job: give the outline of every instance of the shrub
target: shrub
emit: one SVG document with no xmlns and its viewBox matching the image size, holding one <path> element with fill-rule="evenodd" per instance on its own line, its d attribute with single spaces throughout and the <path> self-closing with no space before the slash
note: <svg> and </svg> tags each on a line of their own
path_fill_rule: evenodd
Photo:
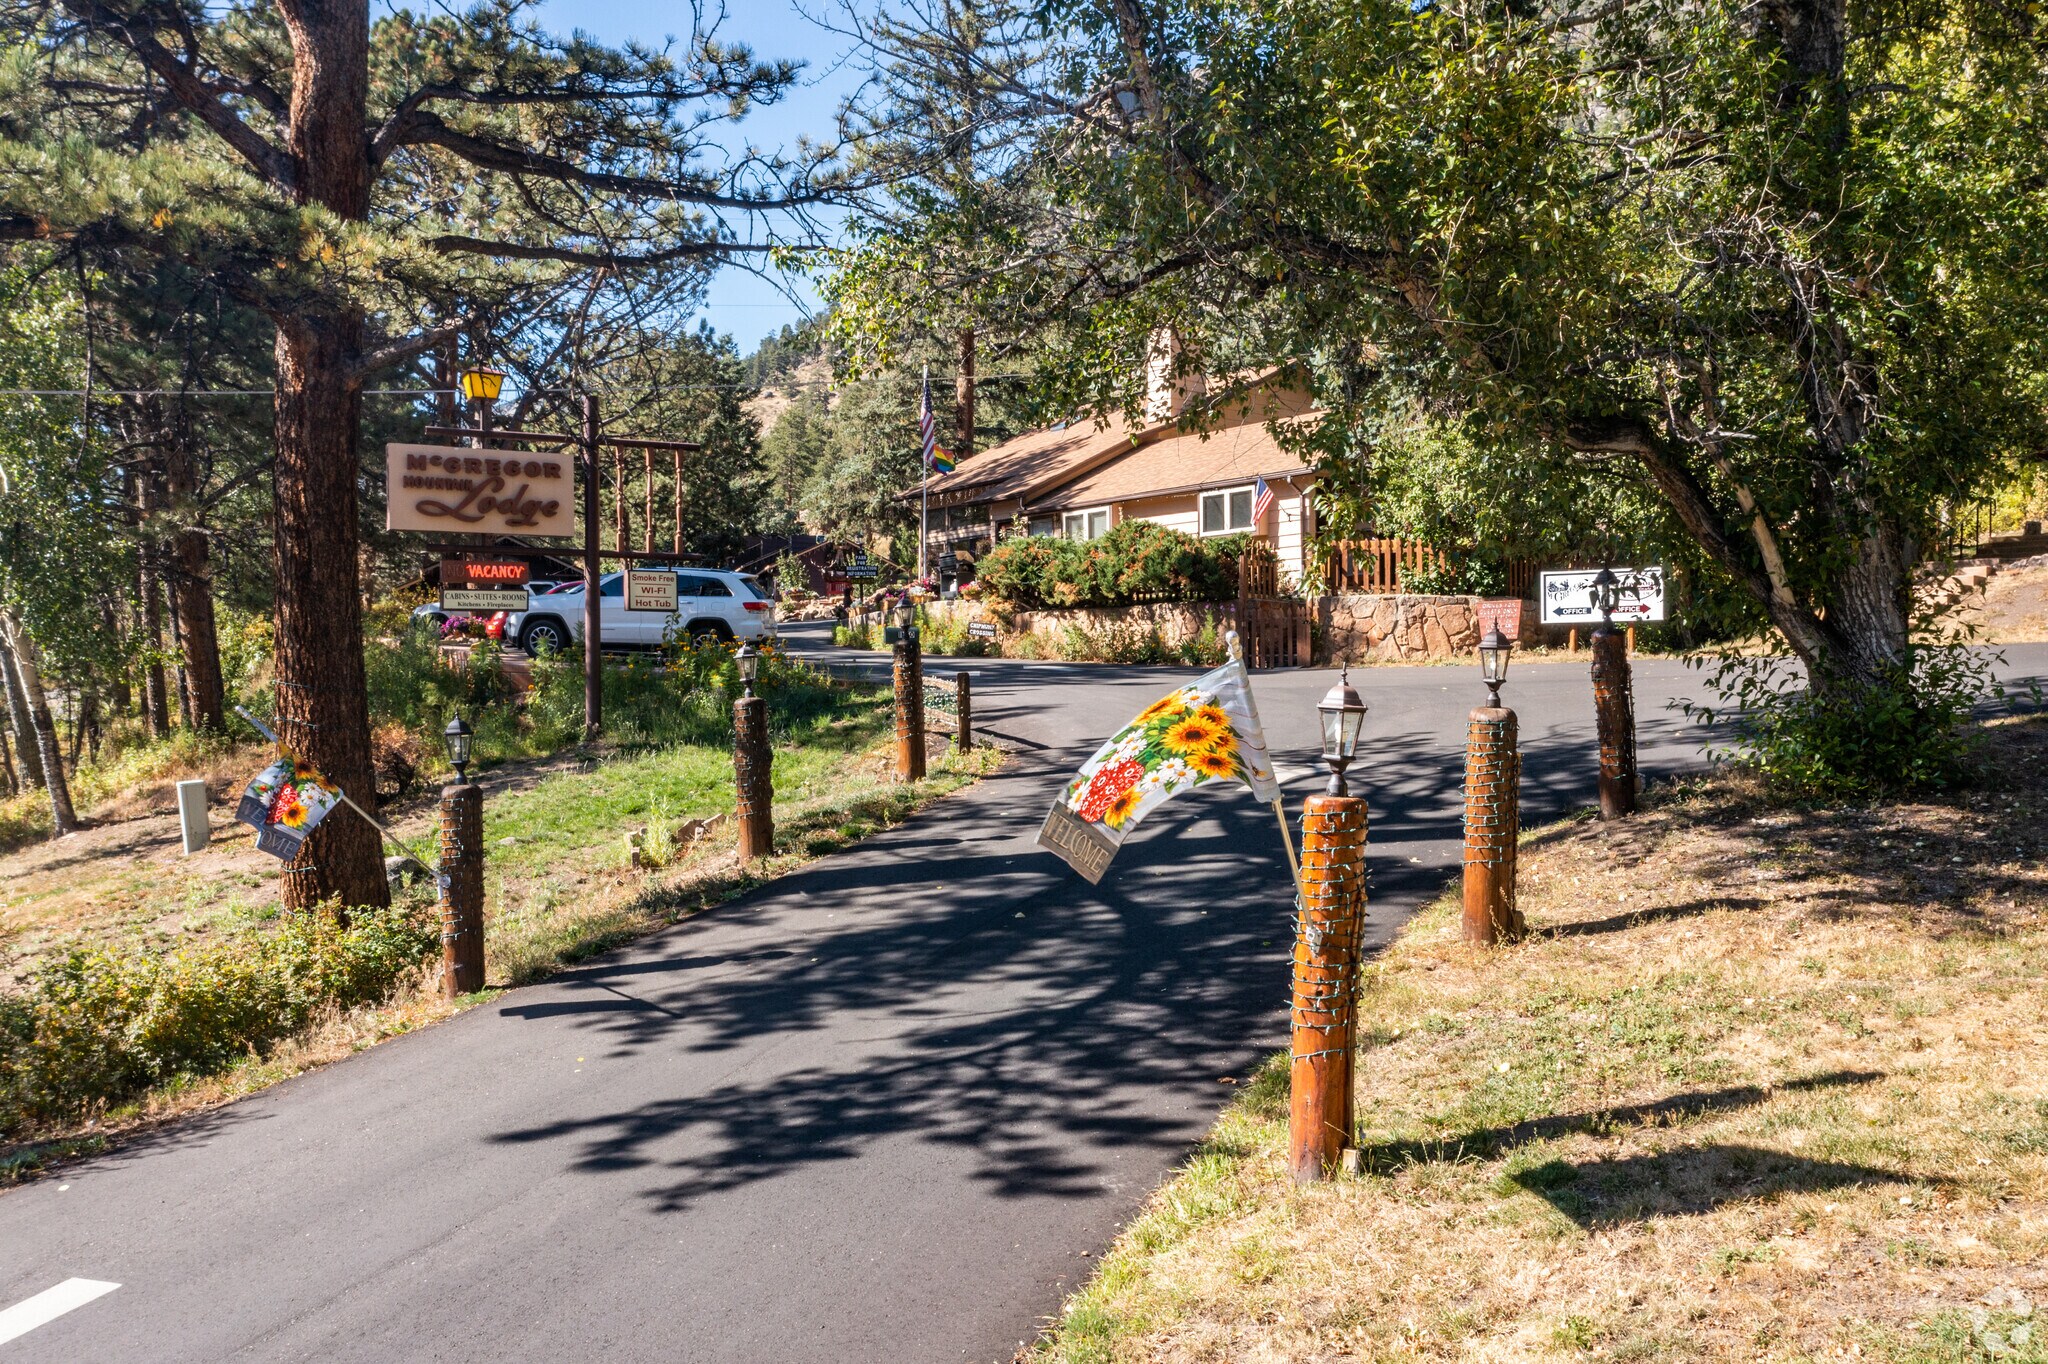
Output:
<svg viewBox="0 0 2048 1364">
<path fill-rule="evenodd" d="M 1871 684 L 1840 682 L 1825 688 L 1810 687 L 1798 665 L 1776 657 L 1705 656 L 1691 661 L 1694 666 L 1716 665 L 1707 683 L 1723 698 L 1720 707 L 1684 704 L 1687 717 L 1706 723 L 1731 721 L 1736 736 L 1732 754 L 1788 795 L 1828 798 L 1852 798 L 1951 787 L 1964 777 L 1976 734 L 1967 722 L 1980 699 L 2008 695 L 1993 673 L 2004 658 L 1956 643 L 1913 646 L 1905 667 Z"/>
<path fill-rule="evenodd" d="M 439 946 L 439 925 L 429 906 L 417 902 L 382 911 L 358 910 L 345 928 L 328 912 L 294 916 L 268 931 L 252 931 L 196 949 L 170 954 L 122 954 L 82 948 L 36 972 L 21 991 L 0 993 L 0 1135 L 29 1123 L 77 1119 L 172 1079 L 213 1074 L 303 1029 L 320 1007 L 346 1008 L 382 1000 Z"/>
<path fill-rule="evenodd" d="M 1201 539 L 1151 521 L 1124 521 L 1096 541 L 1074 542 L 1052 537 L 1019 537 L 1004 541 L 980 562 L 977 579 L 983 596 L 1023 608 L 1117 606 L 1146 601 L 1204 602 L 1228 600 L 1238 593 L 1238 558 L 1247 552 L 1271 552 L 1264 541 L 1244 534 Z"/>
</svg>

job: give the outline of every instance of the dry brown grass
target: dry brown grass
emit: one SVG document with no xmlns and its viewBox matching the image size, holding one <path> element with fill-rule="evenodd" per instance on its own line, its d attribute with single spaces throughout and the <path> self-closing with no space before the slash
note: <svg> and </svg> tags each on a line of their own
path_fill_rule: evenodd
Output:
<svg viewBox="0 0 2048 1364">
<path fill-rule="evenodd" d="M 1662 791 L 1624 830 L 1568 820 L 1526 841 L 1521 901 L 1537 935 L 1522 946 L 1485 951 L 1462 944 L 1450 904 L 1425 912 L 1368 975 L 1360 1034 L 1361 1176 L 1297 1190 L 1283 1174 L 1284 1071 L 1270 1066 L 1110 1253 L 1038 1354 L 1044 1360 L 1244 1361 L 1622 1359 L 2044 1360 L 2029 1303 L 2048 1298 L 2048 1018 L 2037 986 L 2047 965 L 2048 723 L 1996 725 L 1979 790 L 1940 801 L 1842 809 L 1781 809 L 1729 774 Z"/>
</svg>

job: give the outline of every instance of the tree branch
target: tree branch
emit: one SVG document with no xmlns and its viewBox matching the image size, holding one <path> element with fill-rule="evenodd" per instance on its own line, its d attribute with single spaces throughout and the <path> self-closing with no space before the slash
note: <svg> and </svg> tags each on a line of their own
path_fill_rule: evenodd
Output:
<svg viewBox="0 0 2048 1364">
<path fill-rule="evenodd" d="M 656 251 L 632 254 L 494 241 L 469 236 L 443 235 L 428 239 L 427 246 L 444 254 L 471 254 L 494 258 L 561 262 L 579 265 L 628 269 L 661 264 L 678 260 L 744 253 L 764 253 L 777 249 L 774 245 L 734 243 L 711 240 L 691 242 Z M 785 249 L 804 250 L 817 248 L 796 246 Z"/>
<path fill-rule="evenodd" d="M 384 152 L 406 145 L 433 145 L 447 150 L 478 168 L 537 177 L 630 196 L 665 199 L 676 202 L 752 211 L 797 207 L 827 202 L 833 197 L 824 191 L 785 194 L 774 198 L 723 194 L 706 186 L 692 187 L 686 183 L 649 177 L 588 170 L 563 159 L 479 138 L 452 128 L 429 110 L 417 109 L 410 113 L 403 127 L 393 128 Z"/>
</svg>

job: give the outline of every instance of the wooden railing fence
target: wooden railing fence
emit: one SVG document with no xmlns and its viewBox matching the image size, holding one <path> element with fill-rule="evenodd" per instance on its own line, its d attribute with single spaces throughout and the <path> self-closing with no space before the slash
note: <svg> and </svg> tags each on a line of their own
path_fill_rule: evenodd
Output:
<svg viewBox="0 0 2048 1364">
<path fill-rule="evenodd" d="M 1427 567 L 1448 568 L 1450 560 L 1444 552 L 1420 540 L 1398 537 L 1376 537 L 1329 542 L 1325 585 L 1329 591 L 1343 593 L 1377 593 L 1401 591 L 1404 576 Z"/>
</svg>

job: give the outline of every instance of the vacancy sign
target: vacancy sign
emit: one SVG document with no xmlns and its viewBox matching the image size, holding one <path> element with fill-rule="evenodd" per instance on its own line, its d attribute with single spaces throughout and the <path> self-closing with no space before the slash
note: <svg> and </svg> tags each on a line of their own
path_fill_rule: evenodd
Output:
<svg viewBox="0 0 2048 1364">
<path fill-rule="evenodd" d="M 652 570 L 628 570 L 625 575 L 624 597 L 627 610 L 677 614 L 679 600 L 677 575 L 673 572 Z"/>
<path fill-rule="evenodd" d="M 399 531 L 507 533 L 533 537 L 571 537 L 576 533 L 573 460 L 563 456 L 411 444 L 387 444 L 387 530 Z"/>
<path fill-rule="evenodd" d="M 1574 626 L 1599 623 L 1603 617 L 1595 602 L 1594 581 L 1600 570 L 1591 569 L 1541 573 L 1539 593 L 1542 624 Z M 1656 566 L 1638 569 L 1617 567 L 1612 570 L 1619 582 L 1618 599 L 1612 614 L 1614 620 L 1624 624 L 1652 623 L 1667 620 L 1665 569 Z"/>
</svg>

